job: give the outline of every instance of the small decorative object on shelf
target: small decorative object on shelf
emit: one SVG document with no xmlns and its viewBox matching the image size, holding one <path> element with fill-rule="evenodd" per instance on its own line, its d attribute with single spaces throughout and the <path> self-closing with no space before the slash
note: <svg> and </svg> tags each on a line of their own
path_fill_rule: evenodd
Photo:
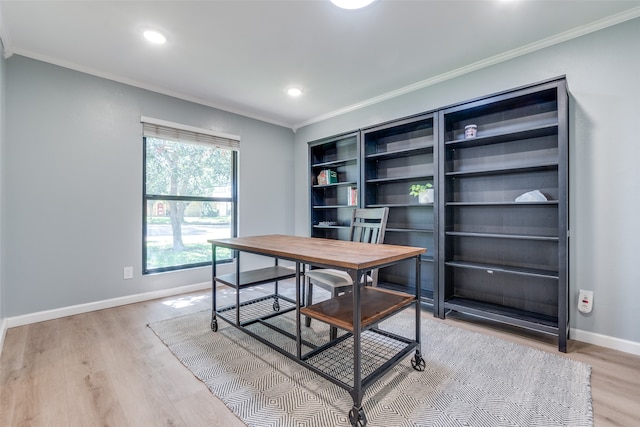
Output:
<svg viewBox="0 0 640 427">
<path fill-rule="evenodd" d="M 321 221 L 317 224 L 320 226 L 324 227 L 337 226 L 337 222 L 333 221 Z"/>
<path fill-rule="evenodd" d="M 477 135 L 477 125 L 473 124 L 471 124 L 465 126 L 465 139 L 471 138 L 475 138 Z"/>
<path fill-rule="evenodd" d="M 548 200 L 546 196 L 539 190 L 534 190 L 523 194 L 519 196 L 515 199 L 515 201 L 520 203 L 529 202 L 543 202 Z"/>
<path fill-rule="evenodd" d="M 418 202 L 421 204 L 433 203 L 434 199 L 434 193 L 433 186 L 430 182 L 425 184 L 415 184 L 410 187 L 410 191 L 409 196 L 418 196 Z"/>
<path fill-rule="evenodd" d="M 337 172 L 329 169 L 323 169 L 318 175 L 317 179 L 318 185 L 324 185 L 333 184 L 338 182 L 337 176 Z"/>
</svg>

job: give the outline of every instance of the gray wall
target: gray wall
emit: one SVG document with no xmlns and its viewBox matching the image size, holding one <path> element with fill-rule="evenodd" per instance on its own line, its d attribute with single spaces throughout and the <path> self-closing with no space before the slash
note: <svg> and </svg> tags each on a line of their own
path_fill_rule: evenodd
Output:
<svg viewBox="0 0 640 427">
<path fill-rule="evenodd" d="M 293 233 L 294 200 L 292 196 L 293 132 L 289 129 L 132 87 L 15 55 L 6 60 L 6 137 L 3 158 L 4 175 L 2 184 L 3 208 L 3 316 L 9 317 L 210 281 L 210 268 L 141 276 L 142 242 L 142 142 L 140 116 L 147 116 L 241 136 L 239 176 L 240 234 Z M 123 266 L 134 266 L 134 279 L 123 280 Z"/>
<path fill-rule="evenodd" d="M 640 109 L 640 54 L 640 18 L 532 53 L 372 106 L 299 129 L 296 134 L 296 227 L 297 234 L 308 235 L 309 216 L 307 158 L 307 141 L 438 108 L 454 103 L 566 74 L 571 95 L 570 108 L 570 218 L 571 228 L 570 257 L 571 325 L 574 329 L 640 343 L 640 312 L 636 302 L 640 300 L 639 238 L 640 228 L 637 213 L 640 209 L 640 174 L 638 166 L 640 143 L 638 128 Z M 594 291 L 594 309 L 590 315 L 582 315 L 575 308 L 579 288 Z"/>
</svg>

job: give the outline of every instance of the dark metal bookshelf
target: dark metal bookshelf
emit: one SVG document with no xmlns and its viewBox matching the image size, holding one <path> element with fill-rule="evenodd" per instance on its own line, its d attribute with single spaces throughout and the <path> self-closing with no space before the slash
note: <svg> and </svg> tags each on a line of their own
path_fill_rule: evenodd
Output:
<svg viewBox="0 0 640 427">
<path fill-rule="evenodd" d="M 409 195 L 410 185 L 430 183 L 436 188 L 437 115 L 432 113 L 427 113 L 382 124 L 361 131 L 361 167 L 363 208 L 389 206 L 389 216 L 384 243 L 422 247 L 427 249 L 427 256 L 421 257 L 421 289 L 422 301 L 437 307 L 437 265 L 434 261 L 437 249 L 436 236 L 436 206 L 434 202 L 419 204 L 417 198 Z M 415 283 L 413 269 L 401 264 L 379 270 L 380 286 L 392 289 L 407 289 Z"/>
<path fill-rule="evenodd" d="M 568 134 L 567 93 L 565 79 L 559 79 L 445 108 L 439 112 L 442 158 L 439 167 L 441 190 L 439 198 L 440 236 L 440 269 L 441 302 L 438 315 L 443 318 L 451 311 L 459 312 L 558 336 L 558 349 L 566 352 L 568 333 L 568 205 Z M 539 190 L 548 200 L 516 202 L 516 197 L 533 190 Z M 477 137 L 465 138 L 464 129 L 469 123 L 477 126 Z"/>
<path fill-rule="evenodd" d="M 433 306 L 434 314 L 442 318 L 454 311 L 558 336 L 558 349 L 566 352 L 568 328 L 568 95 L 564 77 L 543 82 L 444 107 L 438 110 L 391 121 L 349 133 L 309 143 L 311 176 L 311 236 L 342 239 L 348 229 L 349 213 L 354 207 L 347 204 L 347 189 L 357 187 L 358 208 L 390 207 L 385 243 L 422 247 L 428 251 L 421 259 L 421 292 L 423 303 Z M 397 290 L 410 289 L 414 282 L 412 268 L 400 264 L 380 270 L 380 286 Z M 421 203 L 409 194 L 410 185 L 432 183 L 435 195 L 433 202 Z M 320 185 L 312 182 L 320 170 L 333 167 L 338 173 L 338 184 Z M 547 200 L 515 201 L 518 197 L 533 190 L 539 190 Z M 467 139 L 464 127 L 469 124 L 477 125 L 477 135 Z"/>
</svg>

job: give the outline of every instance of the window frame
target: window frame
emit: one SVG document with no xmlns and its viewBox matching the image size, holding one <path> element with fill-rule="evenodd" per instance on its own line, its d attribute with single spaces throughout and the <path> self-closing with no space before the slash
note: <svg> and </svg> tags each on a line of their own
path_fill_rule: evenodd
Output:
<svg viewBox="0 0 640 427">
<path fill-rule="evenodd" d="M 147 261 L 147 207 L 149 201 L 160 200 L 194 202 L 226 202 L 231 204 L 231 218 L 230 223 L 231 233 L 231 237 L 237 237 L 238 207 L 237 199 L 238 177 L 238 150 L 224 147 L 216 147 L 220 149 L 227 149 L 231 151 L 231 195 L 227 197 L 183 196 L 169 195 L 147 194 L 146 186 L 147 182 L 147 136 L 143 136 L 143 140 L 142 207 L 143 224 L 142 231 L 142 274 L 145 275 L 203 267 L 211 265 L 212 260 L 204 262 L 172 266 L 168 267 L 148 268 Z M 231 258 L 221 259 L 217 258 L 217 264 L 222 264 L 234 262 L 236 255 L 233 250 Z M 166 138 L 157 138 L 169 141 L 188 144 L 188 142 L 178 141 Z"/>
</svg>

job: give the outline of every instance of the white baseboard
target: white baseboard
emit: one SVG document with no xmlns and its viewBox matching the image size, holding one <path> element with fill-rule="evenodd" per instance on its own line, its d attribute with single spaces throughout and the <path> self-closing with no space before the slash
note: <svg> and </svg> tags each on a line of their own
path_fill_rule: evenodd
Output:
<svg viewBox="0 0 640 427">
<path fill-rule="evenodd" d="M 7 329 L 8 329 L 7 322 L 6 318 L 1 318 L 0 321 L 0 358 L 1 356 L 5 338 Z"/>
<path fill-rule="evenodd" d="M 7 330 L 10 328 L 64 317 L 109 308 L 176 295 L 203 290 L 211 289 L 210 281 L 201 283 L 174 288 L 149 292 L 67 307 L 24 315 L 0 319 L 0 355 L 1 355 Z M 570 332 L 571 339 L 596 345 L 640 356 L 640 343 L 572 328 Z"/>
<path fill-rule="evenodd" d="M 571 339 L 612 349 L 636 355 L 640 355 L 640 342 L 636 342 L 613 337 L 591 332 L 581 330 L 572 328 L 570 331 L 570 335 Z"/>
<path fill-rule="evenodd" d="M 2 333 L 4 338 L 4 330 L 9 328 L 75 315 L 129 304 L 197 291 L 211 289 L 211 282 L 204 282 L 196 284 L 132 295 L 66 307 L 12 317 L 4 319 L 0 326 L 3 326 Z"/>
</svg>

